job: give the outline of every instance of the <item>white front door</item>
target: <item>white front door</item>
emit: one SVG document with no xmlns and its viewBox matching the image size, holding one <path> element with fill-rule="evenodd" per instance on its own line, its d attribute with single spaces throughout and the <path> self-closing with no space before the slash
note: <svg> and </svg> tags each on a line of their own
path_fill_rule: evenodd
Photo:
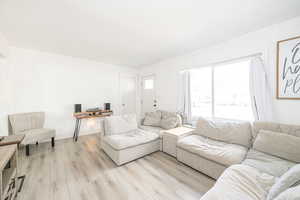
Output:
<svg viewBox="0 0 300 200">
<path fill-rule="evenodd" d="M 121 110 L 121 114 L 129 114 L 136 113 L 136 89 L 137 83 L 136 85 L 137 77 L 134 75 L 122 75 L 121 73 L 120 78 L 120 98 Z"/>
<path fill-rule="evenodd" d="M 141 100 L 142 106 L 142 112 L 143 116 L 146 112 L 151 112 L 155 111 L 158 107 L 158 103 L 156 99 L 155 88 L 155 75 L 150 75 L 146 76 L 143 76 L 142 79 L 142 102 Z"/>
</svg>

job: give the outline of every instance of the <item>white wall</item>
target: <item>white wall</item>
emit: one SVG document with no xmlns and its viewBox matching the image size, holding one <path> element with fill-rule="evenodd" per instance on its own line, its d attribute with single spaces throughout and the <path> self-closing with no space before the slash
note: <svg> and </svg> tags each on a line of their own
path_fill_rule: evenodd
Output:
<svg viewBox="0 0 300 200">
<path fill-rule="evenodd" d="M 11 71 L 11 66 L 8 59 L 9 55 L 9 49 L 8 42 L 0 32 L 0 135 L 7 135 L 8 126 L 7 119 L 7 114 L 11 112 L 12 108 L 10 102 L 12 98 L 12 94 L 9 86 L 12 85 L 11 81 L 8 77 Z"/>
<path fill-rule="evenodd" d="M 14 82 L 10 87 L 13 97 L 10 101 L 14 113 L 25 112 L 42 111 L 46 111 L 46 122 L 45 126 L 56 129 L 58 138 L 71 137 L 73 133 L 75 121 L 72 116 L 74 109 L 74 104 L 79 103 L 83 104 L 83 109 L 90 107 L 103 106 L 103 102 L 111 102 L 113 110 L 117 113 L 119 112 L 119 93 L 118 82 L 120 73 L 130 73 L 137 74 L 136 70 L 126 67 L 100 63 L 89 60 L 36 51 L 10 47 L 10 54 L 9 59 L 12 67 L 12 71 L 8 78 Z M 82 122 L 81 136 L 83 134 L 98 132 L 101 129 L 100 120 L 89 119 Z"/>
<path fill-rule="evenodd" d="M 274 95 L 273 99 L 274 115 L 274 120 L 279 122 L 296 124 L 300 124 L 300 100 L 276 100 L 275 95 L 275 82 L 276 54 L 276 41 L 300 35 L 300 17 L 298 17 L 280 24 L 274 25 L 243 36 L 208 48 L 204 48 L 190 54 L 169 59 L 153 65 L 145 66 L 142 70 L 142 75 L 155 73 L 157 78 L 157 93 L 159 105 L 159 108 L 176 111 L 177 103 L 177 97 L 178 93 L 176 88 L 177 84 L 177 74 L 182 69 L 193 67 L 197 67 L 209 64 L 249 55 L 261 52 L 264 55 L 265 63 L 268 68 L 270 83 L 273 87 L 272 91 Z"/>
</svg>

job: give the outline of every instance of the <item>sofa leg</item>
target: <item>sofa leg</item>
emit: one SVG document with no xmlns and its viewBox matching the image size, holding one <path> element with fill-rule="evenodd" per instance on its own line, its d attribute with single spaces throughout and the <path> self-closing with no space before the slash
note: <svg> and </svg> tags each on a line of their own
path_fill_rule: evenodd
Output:
<svg viewBox="0 0 300 200">
<path fill-rule="evenodd" d="M 27 144 L 25 148 L 26 148 L 26 156 L 29 156 L 29 145 Z"/>
<path fill-rule="evenodd" d="M 51 144 L 53 148 L 55 145 L 55 138 L 53 136 L 51 139 Z"/>
</svg>

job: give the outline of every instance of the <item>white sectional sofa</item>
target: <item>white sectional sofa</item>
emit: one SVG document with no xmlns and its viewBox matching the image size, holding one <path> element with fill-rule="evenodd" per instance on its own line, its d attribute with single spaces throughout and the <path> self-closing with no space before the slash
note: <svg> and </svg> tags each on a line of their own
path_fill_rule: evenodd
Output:
<svg viewBox="0 0 300 200">
<path fill-rule="evenodd" d="M 104 121 L 104 134 L 101 139 L 102 144 L 102 148 L 108 155 L 117 165 L 121 165 L 159 150 L 160 148 L 160 139 L 158 134 L 151 132 L 142 130 L 137 127 L 137 121 L 135 115 L 126 115 L 122 116 L 116 116 L 106 117 Z"/>
<path fill-rule="evenodd" d="M 226 121 L 222 120 L 214 121 L 201 118 L 197 121 L 197 126 L 193 134 L 178 141 L 177 148 L 177 159 L 193 168 L 206 174 L 215 179 L 217 179 L 223 172 L 226 168 L 232 165 L 241 163 L 244 159 L 251 144 L 251 124 L 247 122 Z"/>
<path fill-rule="evenodd" d="M 187 136 L 179 140 L 177 144 L 177 159 L 182 162 L 203 173 L 217 180 L 215 184 L 200 200 L 300 200 L 300 126 L 263 122 L 254 122 L 252 126 L 249 122 L 244 122 L 217 120 L 208 120 L 200 118 L 192 135 Z M 161 140 L 158 134 L 151 131 L 140 130 L 137 126 L 136 116 L 130 115 L 128 116 L 115 116 L 106 118 L 104 124 L 105 130 L 105 134 L 102 139 L 102 148 L 118 166 L 159 150 Z"/>
<path fill-rule="evenodd" d="M 247 154 L 245 160 L 240 164 L 233 165 L 226 169 L 217 181 L 213 188 L 204 195 L 200 200 L 287 200 L 300 200 L 300 126 L 277 124 L 278 123 L 254 122 L 253 127 L 253 144 Z"/>
</svg>

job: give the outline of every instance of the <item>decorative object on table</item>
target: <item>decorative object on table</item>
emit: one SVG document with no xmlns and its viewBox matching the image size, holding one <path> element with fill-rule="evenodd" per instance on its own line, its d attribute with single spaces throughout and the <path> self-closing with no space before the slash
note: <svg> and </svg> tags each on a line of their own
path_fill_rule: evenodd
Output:
<svg viewBox="0 0 300 200">
<path fill-rule="evenodd" d="M 277 99 L 295 99 L 300 100 L 300 43 L 300 35 L 299 37 L 295 37 L 283 40 L 277 42 Z"/>
<path fill-rule="evenodd" d="M 40 142 L 51 139 L 51 143 L 53 148 L 55 145 L 55 139 L 56 133 L 55 129 L 52 129 L 44 128 L 45 117 L 45 113 L 43 112 L 33 112 L 31 113 L 22 113 L 9 115 L 10 134 L 15 135 L 22 134 L 26 135 L 25 136 L 24 140 L 20 144 L 25 145 L 26 149 L 26 154 L 28 157 L 29 153 L 29 145 L 32 144 L 37 144 Z"/>
<path fill-rule="evenodd" d="M 87 112 L 75 113 L 73 115 L 76 120 L 74 132 L 73 138 L 76 142 L 78 140 L 79 132 L 80 132 L 81 122 L 82 118 L 83 119 L 100 118 L 110 116 L 113 114 L 113 111 L 109 110 L 101 110 L 95 111 L 95 110 L 91 112 Z"/>
<path fill-rule="evenodd" d="M 104 109 L 107 110 L 111 110 L 111 104 L 109 103 L 104 103 Z"/>
<path fill-rule="evenodd" d="M 16 198 L 18 190 L 17 171 L 18 166 L 17 157 L 17 145 L 7 145 L 9 146 L 4 146 L 0 147 L 0 175 L 1 179 L 0 184 L 0 198 L 1 200 L 5 200 L 7 199 L 12 200 Z"/>
<path fill-rule="evenodd" d="M 101 109 L 98 107 L 94 107 L 96 108 L 90 108 L 85 111 L 89 113 L 89 115 L 94 115 L 101 114 Z"/>
<path fill-rule="evenodd" d="M 82 112 L 82 105 L 80 104 L 75 104 L 74 107 L 75 113 L 78 113 Z"/>
</svg>

